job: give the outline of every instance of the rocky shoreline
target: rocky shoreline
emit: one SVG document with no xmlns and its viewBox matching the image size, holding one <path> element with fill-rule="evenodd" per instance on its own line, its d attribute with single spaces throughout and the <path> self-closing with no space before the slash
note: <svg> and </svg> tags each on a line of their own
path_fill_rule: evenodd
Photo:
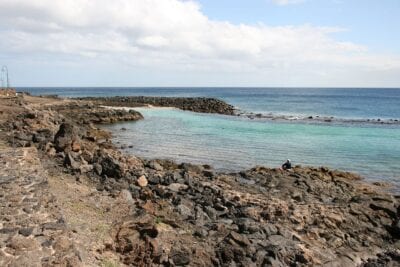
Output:
<svg viewBox="0 0 400 267">
<path fill-rule="evenodd" d="M 369 119 L 351 119 L 322 116 L 317 115 L 313 116 L 300 117 L 296 116 L 276 115 L 271 113 L 267 114 L 257 113 L 250 112 L 236 111 L 235 115 L 240 117 L 244 117 L 252 120 L 257 119 L 265 120 L 270 121 L 278 121 L 285 122 L 289 121 L 293 123 L 297 122 L 300 123 L 330 124 L 341 125 L 346 125 L 350 124 L 355 125 L 400 125 L 400 119 L 382 119 L 378 118 L 374 119 L 375 118 Z"/>
<path fill-rule="evenodd" d="M 131 96 L 127 97 L 123 96 L 117 96 L 113 97 L 93 97 L 75 98 L 83 101 L 91 101 L 103 105 L 107 106 L 128 107 L 139 107 L 149 105 L 160 107 L 173 107 L 188 111 L 203 113 L 213 113 L 227 115 L 234 115 L 235 110 L 234 107 L 221 100 L 213 98 L 197 97 L 162 97 L 140 96 Z"/>
<path fill-rule="evenodd" d="M 399 196 L 389 194 L 381 184 L 366 184 L 358 175 L 326 168 L 296 167 L 289 171 L 258 167 L 236 173 L 220 173 L 205 165 L 180 164 L 165 160 L 144 160 L 134 156 L 122 154 L 110 140 L 111 134 L 99 128 L 96 124 L 143 119 L 139 112 L 107 109 L 100 107 L 110 102 L 48 98 L 24 96 L 0 100 L 0 138 L 7 141 L 0 145 L 0 164 L 4 165 L 0 170 L 0 266 L 22 266 L 29 263 L 33 266 L 316 266 L 393 266 L 400 264 L 400 216 Z"/>
</svg>

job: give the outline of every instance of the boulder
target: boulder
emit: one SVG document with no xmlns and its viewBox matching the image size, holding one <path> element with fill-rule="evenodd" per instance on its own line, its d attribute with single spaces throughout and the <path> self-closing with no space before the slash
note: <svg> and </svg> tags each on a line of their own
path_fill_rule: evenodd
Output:
<svg viewBox="0 0 400 267">
<path fill-rule="evenodd" d="M 75 141 L 73 141 L 72 144 L 72 151 L 77 152 L 79 152 L 81 149 L 81 147 L 79 143 Z"/>
<path fill-rule="evenodd" d="M 54 147 L 49 147 L 51 148 L 46 149 L 46 153 L 50 156 L 52 156 L 52 157 L 56 155 L 56 151 Z"/>
<path fill-rule="evenodd" d="M 230 234 L 230 238 L 234 240 L 235 242 L 241 246 L 249 246 L 251 244 L 247 237 L 244 235 L 239 234 L 233 231 Z"/>
<path fill-rule="evenodd" d="M 236 222 L 237 226 L 238 225 L 240 232 L 241 233 L 253 233 L 257 232 L 261 230 L 259 224 L 254 221 L 254 220 L 247 218 L 239 218 Z"/>
<path fill-rule="evenodd" d="M 93 170 L 93 165 L 89 164 L 82 164 L 79 168 L 81 173 L 85 173 L 90 172 Z"/>
<path fill-rule="evenodd" d="M 157 162 L 157 161 L 153 160 L 148 163 L 148 167 L 153 169 L 157 171 L 163 171 L 164 168 Z"/>
<path fill-rule="evenodd" d="M 150 184 L 159 184 L 161 179 L 159 178 L 162 178 L 157 175 L 152 175 L 148 177 L 148 180 Z"/>
<path fill-rule="evenodd" d="M 187 163 L 183 163 L 178 167 L 181 169 L 183 169 L 188 172 L 199 173 L 201 173 L 203 169 L 204 168 L 200 165 L 198 165 Z"/>
<path fill-rule="evenodd" d="M 73 141 L 74 141 L 80 138 L 79 137 L 78 132 L 74 125 L 73 125 L 69 123 L 64 123 L 60 125 L 59 129 L 54 138 L 54 141 L 55 147 L 58 152 L 63 151 L 70 148 Z"/>
<path fill-rule="evenodd" d="M 202 174 L 204 174 L 202 175 L 208 178 L 213 178 L 215 175 L 214 171 L 210 170 L 203 170 Z"/>
<path fill-rule="evenodd" d="M 188 187 L 187 185 L 178 183 L 173 183 L 169 185 L 168 188 L 170 190 L 174 192 L 178 192 L 182 190 L 186 190 Z"/>
<path fill-rule="evenodd" d="M 33 139 L 32 137 L 33 142 L 38 143 L 46 143 L 52 140 L 53 134 L 53 132 L 49 129 L 40 129 L 42 130 L 38 130 L 35 134 L 34 132 Z"/>
<path fill-rule="evenodd" d="M 34 227 L 29 227 L 27 228 L 22 228 L 19 230 L 19 234 L 23 235 L 23 236 L 27 237 L 31 235 L 34 229 L 32 228 Z"/>
<path fill-rule="evenodd" d="M 122 166 L 120 162 L 112 157 L 111 155 L 106 154 L 102 156 L 100 160 L 100 164 L 102 168 L 102 172 L 101 173 L 111 177 L 121 178 L 123 175 L 124 171 Z"/>
<path fill-rule="evenodd" d="M 71 153 L 67 153 L 67 154 L 64 159 L 64 165 L 67 166 L 68 166 L 75 170 L 79 170 L 80 168 L 80 163 L 75 160 Z"/>
<path fill-rule="evenodd" d="M 14 249 L 15 250 L 21 250 L 30 251 L 35 250 L 39 248 L 39 246 L 38 242 L 34 239 L 33 239 L 26 237 L 18 236 L 14 236 L 14 237 L 10 239 L 8 246 L 9 247 Z"/>
<path fill-rule="evenodd" d="M 102 173 L 102 165 L 98 163 L 96 163 L 93 165 L 95 173 L 97 173 L 99 175 L 103 174 Z"/>
<path fill-rule="evenodd" d="M 218 215 L 217 211 L 213 208 L 209 206 L 205 206 L 204 208 L 205 212 L 208 216 L 210 219 L 215 220 L 216 220 Z"/>
<path fill-rule="evenodd" d="M 169 258 L 170 256 L 170 258 L 176 266 L 184 266 L 188 265 L 191 261 L 191 255 L 189 250 L 183 247 L 182 248 L 178 248 L 174 247 L 171 252 Z"/>
<path fill-rule="evenodd" d="M 15 136 L 16 139 L 23 141 L 32 141 L 33 138 L 31 134 L 30 133 L 26 133 L 21 131 L 22 132 L 17 132 Z"/>
<path fill-rule="evenodd" d="M 133 204 L 134 202 L 134 200 L 133 200 L 131 192 L 129 190 L 123 189 L 120 193 L 121 198 L 125 201 L 130 204 Z"/>
<path fill-rule="evenodd" d="M 181 204 L 179 204 L 176 208 L 177 212 L 185 219 L 186 219 L 192 216 L 192 209 L 191 209 L 185 205 Z"/>
</svg>

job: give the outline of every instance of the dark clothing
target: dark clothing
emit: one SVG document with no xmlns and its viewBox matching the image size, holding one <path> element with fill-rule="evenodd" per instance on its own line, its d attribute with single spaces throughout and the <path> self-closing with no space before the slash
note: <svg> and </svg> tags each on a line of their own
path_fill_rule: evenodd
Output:
<svg viewBox="0 0 400 267">
<path fill-rule="evenodd" d="M 286 162 L 282 165 L 282 169 L 284 170 L 291 169 L 291 163 L 290 162 Z"/>
</svg>

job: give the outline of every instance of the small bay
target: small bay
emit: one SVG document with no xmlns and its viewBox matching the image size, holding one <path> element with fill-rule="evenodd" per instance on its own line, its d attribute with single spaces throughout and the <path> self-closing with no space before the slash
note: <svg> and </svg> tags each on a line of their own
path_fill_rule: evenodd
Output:
<svg viewBox="0 0 400 267">
<path fill-rule="evenodd" d="M 144 120 L 136 122 L 121 123 L 107 126 L 114 134 L 115 141 L 121 144 L 134 146 L 127 152 L 146 158 L 163 158 L 186 162 L 209 164 L 220 170 L 229 171 L 235 171 L 259 165 L 263 165 L 271 167 L 279 167 L 288 157 L 296 164 L 316 166 L 326 166 L 359 173 L 371 180 L 377 180 L 398 183 L 400 171 L 400 127 L 396 126 L 335 125 L 295 123 L 254 120 L 230 116 L 203 114 L 163 108 L 137 108 L 144 116 Z M 127 131 L 120 131 L 124 127 Z"/>
</svg>

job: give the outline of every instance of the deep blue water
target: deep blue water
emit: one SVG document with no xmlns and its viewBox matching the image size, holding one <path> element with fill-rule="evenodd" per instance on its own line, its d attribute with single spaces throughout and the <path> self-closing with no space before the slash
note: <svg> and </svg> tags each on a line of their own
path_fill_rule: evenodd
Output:
<svg viewBox="0 0 400 267">
<path fill-rule="evenodd" d="M 252 167 L 257 164 L 276 168 L 288 157 L 296 164 L 319 166 L 326 166 L 359 173 L 371 180 L 381 180 L 393 182 L 400 188 L 400 125 L 340 124 L 316 124 L 281 122 L 262 120 L 253 120 L 243 117 L 227 116 L 186 112 L 173 109 L 153 109 L 139 108 L 140 112 L 144 115 L 144 120 L 107 126 L 114 132 L 115 141 L 127 145 L 134 145 L 128 152 L 147 158 L 167 158 L 179 161 L 210 164 L 221 170 L 236 170 Z M 56 94 L 69 97 L 84 96 L 140 95 L 163 96 L 200 96 L 220 98 L 246 111 L 283 115 L 306 116 L 310 115 L 333 116 L 339 118 L 363 118 L 400 119 L 400 89 L 361 89 L 253 88 L 72 88 L 52 88 L 38 89 L 28 89 L 32 94 Z M 121 127 L 125 127 L 128 131 L 120 131 Z"/>
</svg>

